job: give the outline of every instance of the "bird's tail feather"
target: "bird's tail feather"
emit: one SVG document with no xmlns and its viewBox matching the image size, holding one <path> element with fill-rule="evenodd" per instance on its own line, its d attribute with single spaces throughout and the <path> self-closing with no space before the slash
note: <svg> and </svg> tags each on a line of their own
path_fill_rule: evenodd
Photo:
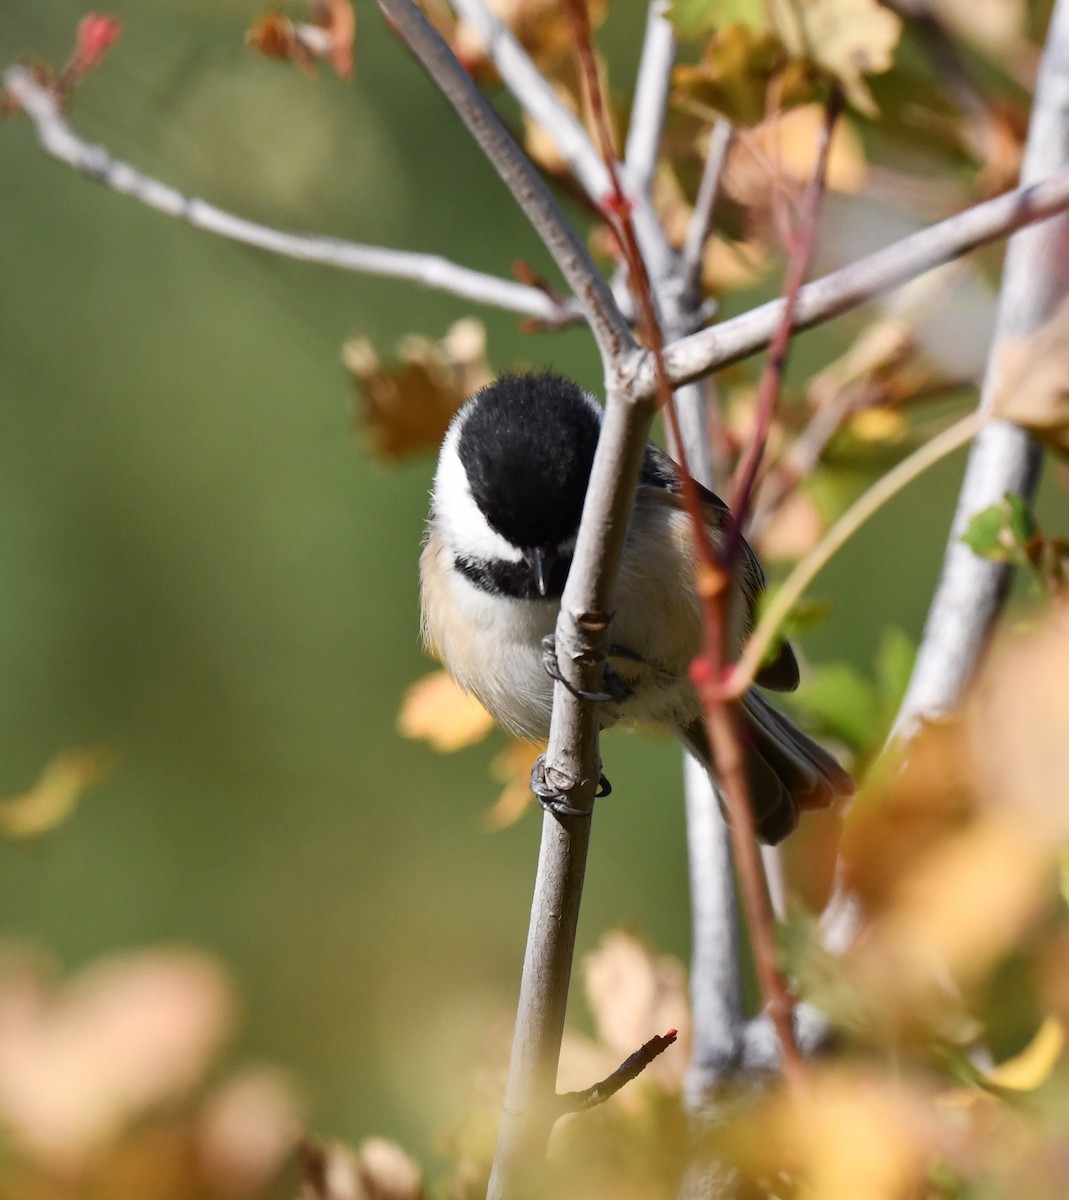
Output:
<svg viewBox="0 0 1069 1200">
<path fill-rule="evenodd" d="M 750 798 L 758 834 L 762 841 L 775 845 L 794 830 L 802 811 L 827 807 L 838 798 L 849 796 L 855 789 L 854 781 L 829 752 L 766 702 L 756 691 L 751 690 L 736 706 L 745 756 Z M 681 741 L 707 768 L 712 767 L 703 723 L 700 719 L 679 733 Z"/>
</svg>

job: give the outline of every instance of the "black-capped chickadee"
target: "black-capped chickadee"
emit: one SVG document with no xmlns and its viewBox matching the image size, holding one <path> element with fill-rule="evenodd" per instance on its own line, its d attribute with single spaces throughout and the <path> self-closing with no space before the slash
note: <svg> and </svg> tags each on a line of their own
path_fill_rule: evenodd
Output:
<svg viewBox="0 0 1069 1200">
<path fill-rule="evenodd" d="M 548 739 L 553 690 L 542 643 L 553 633 L 572 555 L 602 418 L 597 402 L 568 379 L 546 373 L 504 376 L 469 399 L 453 418 L 440 452 L 421 564 L 422 631 L 425 642 L 464 690 L 476 696 L 502 726 L 533 741 Z M 694 580 L 694 537 L 682 501 L 680 471 L 666 453 L 649 444 L 618 577 L 608 665 L 614 695 L 597 706 L 602 729 L 623 722 L 668 728 L 708 769 L 711 765 L 699 704 L 687 671 L 700 648 L 701 616 Z M 751 690 L 738 702 L 754 816 L 761 839 L 774 844 L 794 829 L 801 810 L 822 807 L 853 791 L 853 781 L 832 756 Z M 736 651 L 752 627 L 754 606 L 766 580 L 750 547 L 743 540 L 736 572 L 736 594 L 729 608 Z M 788 644 L 755 677 L 760 687 L 792 691 L 799 683 L 797 660 Z M 717 496 L 700 487 L 707 527 L 714 544 L 722 543 L 729 510 Z"/>
</svg>

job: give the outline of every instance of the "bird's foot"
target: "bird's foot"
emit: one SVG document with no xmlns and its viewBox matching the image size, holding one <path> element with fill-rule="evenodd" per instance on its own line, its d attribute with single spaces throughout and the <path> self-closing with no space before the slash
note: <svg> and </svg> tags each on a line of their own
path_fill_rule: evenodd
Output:
<svg viewBox="0 0 1069 1200">
<path fill-rule="evenodd" d="M 556 816 L 591 818 L 592 808 L 578 808 L 570 803 L 570 788 L 559 787 L 550 781 L 544 755 L 539 755 L 531 771 L 530 787 L 540 806 L 546 811 Z M 610 795 L 612 790 L 611 785 L 605 776 L 601 773 L 595 799 Z"/>
<path fill-rule="evenodd" d="M 616 671 L 607 662 L 603 669 L 603 690 L 595 692 L 577 688 L 564 678 L 560 670 L 554 635 L 548 635 L 542 639 L 541 647 L 543 667 L 552 680 L 560 683 L 576 698 L 595 703 L 605 703 L 623 700 L 631 694 L 628 686 Z"/>
</svg>

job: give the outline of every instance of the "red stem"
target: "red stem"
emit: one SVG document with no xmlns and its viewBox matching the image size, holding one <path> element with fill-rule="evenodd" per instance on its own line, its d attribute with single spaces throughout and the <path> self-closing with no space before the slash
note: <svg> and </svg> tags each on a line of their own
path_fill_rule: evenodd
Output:
<svg viewBox="0 0 1069 1200">
<path fill-rule="evenodd" d="M 643 339 L 653 355 L 658 397 L 679 451 L 685 506 L 692 521 L 698 558 L 698 588 L 703 610 L 703 652 L 695 664 L 695 683 L 703 708 L 711 752 L 728 811 L 736 865 L 748 917 L 757 973 L 765 1006 L 779 1039 L 785 1080 L 797 1099 L 805 1093 L 804 1062 L 794 1034 L 792 1000 L 786 979 L 777 968 L 773 914 L 757 841 L 739 737 L 721 686 L 726 654 L 726 600 L 735 554 L 774 412 L 787 355 L 798 292 L 810 261 L 815 240 L 831 130 L 842 102 L 836 90 L 830 99 L 804 226 L 789 246 L 790 260 L 785 290 L 787 302 L 759 387 L 758 420 L 737 498 L 736 516 L 730 525 L 724 553 L 717 555 L 706 528 L 699 491 L 689 471 L 668 375 L 663 362 L 663 339 L 645 266 L 630 217 L 631 205 L 621 186 L 584 1 L 564 0 L 564 9 L 572 27 L 584 99 L 593 122 L 612 189 L 600 207 L 613 226 L 626 261 Z"/>
</svg>

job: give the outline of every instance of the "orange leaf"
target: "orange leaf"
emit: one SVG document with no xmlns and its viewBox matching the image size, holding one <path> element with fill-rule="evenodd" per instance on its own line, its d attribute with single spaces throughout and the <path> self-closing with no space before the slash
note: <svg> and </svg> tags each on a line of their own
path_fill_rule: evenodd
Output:
<svg viewBox="0 0 1069 1200">
<path fill-rule="evenodd" d="M 411 685 L 406 691 L 397 720 L 398 731 L 405 737 L 428 742 L 436 749 L 446 754 L 481 741 L 493 727 L 493 718 L 477 700 L 463 692 L 445 670 L 437 670 Z"/>
</svg>

